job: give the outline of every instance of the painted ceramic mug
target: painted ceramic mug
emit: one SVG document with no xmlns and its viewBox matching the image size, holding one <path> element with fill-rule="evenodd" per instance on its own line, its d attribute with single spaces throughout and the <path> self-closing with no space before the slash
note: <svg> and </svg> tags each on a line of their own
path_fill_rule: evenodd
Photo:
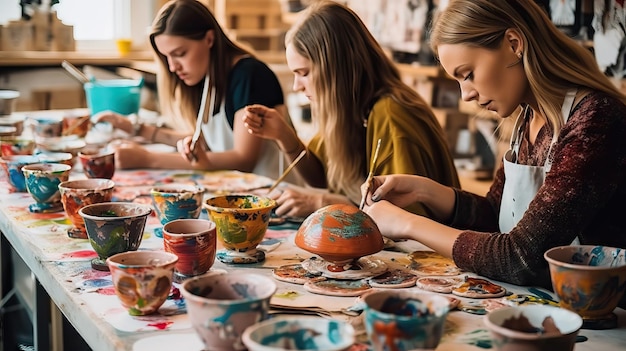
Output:
<svg viewBox="0 0 626 351">
<path fill-rule="evenodd" d="M 150 192 L 153 206 L 162 225 L 174 220 L 181 219 L 198 219 L 202 210 L 203 188 L 192 184 L 167 184 L 153 187 Z M 163 228 L 154 228 L 154 232 L 157 237 L 163 237 Z"/>
<path fill-rule="evenodd" d="M 59 184 L 59 189 L 64 209 L 73 226 L 67 232 L 69 237 L 73 238 L 88 239 L 84 221 L 78 211 L 83 207 L 92 204 L 106 202 L 110 202 L 112 198 L 114 186 L 114 182 L 107 179 L 87 179 L 85 180 L 70 180 Z"/>
<path fill-rule="evenodd" d="M 166 223 L 163 228 L 163 241 L 165 251 L 170 252 L 177 255 L 179 259 L 175 269 L 175 275 L 178 279 L 182 280 L 188 277 L 195 276 L 206 273 L 214 265 L 216 250 L 216 228 L 215 223 L 202 219 L 178 219 Z"/>
<path fill-rule="evenodd" d="M 222 273 L 213 272 L 188 279 L 183 282 L 181 292 L 187 304 L 187 312 L 192 325 L 197 333 L 203 341 L 207 350 L 245 350 L 241 337 L 246 328 L 267 318 L 271 299 L 277 288 L 275 282 L 269 277 L 253 273 Z"/>
<path fill-rule="evenodd" d="M 98 258 L 94 258 L 91 262 L 92 268 L 99 270 L 109 270 L 105 260 L 111 256 L 118 253 L 137 250 L 141 243 L 148 215 L 152 213 L 151 207 L 146 205 L 129 202 L 106 202 L 88 205 L 83 207 L 79 210 L 79 215 L 83 218 L 87 234 L 91 245 L 98 255 Z"/>
<path fill-rule="evenodd" d="M 442 296 L 431 293 L 421 293 L 414 291 L 382 290 L 369 293 L 363 297 L 365 304 L 365 326 L 368 337 L 371 342 L 374 351 L 395 350 L 435 349 L 439 343 L 443 333 L 444 324 L 449 310 L 449 300 Z"/>
<path fill-rule="evenodd" d="M 225 263 L 245 264 L 262 262 L 265 258 L 264 252 L 255 248 L 263 239 L 268 227 L 272 209 L 276 206 L 276 202 L 271 198 L 252 195 L 227 195 L 207 199 L 205 205 L 208 211 L 209 219 L 216 223 L 218 239 L 225 249 L 218 250 L 216 258 Z"/>
<path fill-rule="evenodd" d="M 109 257 L 106 261 L 110 271 L 116 294 L 122 304 L 128 311 L 130 315 L 139 316 L 154 313 L 166 300 L 171 290 L 172 284 L 174 267 L 178 259 L 176 255 L 161 251 L 149 251 L 133 251 L 120 253 Z"/>
<path fill-rule="evenodd" d="M 114 151 L 102 151 L 98 150 L 92 151 L 83 150 L 78 153 L 78 157 L 82 165 L 84 174 L 88 178 L 98 178 L 111 179 L 115 172 L 115 155 Z"/>
<path fill-rule="evenodd" d="M 34 204 L 29 205 L 29 211 L 35 213 L 45 213 L 62 211 L 63 207 L 59 190 L 58 185 L 63 182 L 68 180 L 70 171 L 72 167 L 64 164 L 54 164 L 36 163 L 38 164 L 27 165 L 21 168 L 25 178 L 26 187 L 28 191 L 35 200 Z"/>
</svg>

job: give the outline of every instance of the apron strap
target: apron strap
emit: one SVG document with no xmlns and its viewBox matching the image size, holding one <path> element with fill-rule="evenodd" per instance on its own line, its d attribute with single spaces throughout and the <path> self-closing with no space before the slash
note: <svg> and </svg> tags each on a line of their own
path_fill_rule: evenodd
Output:
<svg viewBox="0 0 626 351">
<path fill-rule="evenodd" d="M 561 112 L 564 124 L 568 121 L 574 102 L 577 93 L 577 89 L 572 89 L 567 91 L 562 105 Z M 553 146 L 556 142 L 556 139 L 553 139 L 550 145 L 544 167 L 545 173 L 547 173 L 551 170 L 552 162 L 552 150 Z"/>
<path fill-rule="evenodd" d="M 510 153 L 511 159 L 508 161 L 515 163 L 517 162 L 517 156 L 519 152 L 520 145 L 523 138 L 523 130 L 522 126 L 523 126 L 527 115 L 527 111 L 528 107 L 526 106 L 521 110 L 516 119 L 512 133 L 510 143 Z"/>
</svg>

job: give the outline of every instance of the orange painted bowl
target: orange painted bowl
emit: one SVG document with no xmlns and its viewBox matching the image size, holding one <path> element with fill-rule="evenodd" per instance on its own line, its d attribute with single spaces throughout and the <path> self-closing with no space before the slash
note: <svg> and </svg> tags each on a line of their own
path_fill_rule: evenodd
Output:
<svg viewBox="0 0 626 351">
<path fill-rule="evenodd" d="M 382 250 L 384 246 L 383 238 L 378 227 L 371 217 L 354 206 L 345 204 L 334 204 L 319 209 L 307 217 L 298 230 L 295 237 L 295 243 L 298 247 L 315 254 L 327 261 L 338 265 L 342 265 L 358 258 L 376 253 Z"/>
<path fill-rule="evenodd" d="M 59 184 L 59 189 L 63 206 L 67 216 L 74 226 L 67 230 L 68 237 L 75 238 L 86 239 L 88 238 L 84 220 L 79 213 L 79 210 L 87 205 L 112 201 L 113 194 L 115 183 L 107 179 L 76 179 L 66 181 Z"/>
<path fill-rule="evenodd" d="M 209 217 L 216 225 L 218 239 L 226 249 L 241 252 L 246 252 L 255 249 L 258 244 L 262 241 L 267 230 L 272 210 L 276 206 L 276 202 L 271 198 L 252 195 L 225 195 L 207 199 L 204 205 L 208 212 Z"/>
<path fill-rule="evenodd" d="M 130 251 L 116 254 L 106 259 L 106 263 L 109 268 L 116 293 L 122 305 L 127 309 L 129 314 L 135 316 L 147 315 L 156 312 L 166 300 L 171 290 L 175 265 L 178 260 L 176 255 L 169 252 L 144 250 L 145 251 Z"/>
<path fill-rule="evenodd" d="M 544 257 L 548 261 L 553 288 L 560 301 L 560 306 L 577 313 L 584 319 L 603 319 L 610 315 L 624 296 L 626 288 L 626 249 L 605 246 L 583 245 L 570 245 L 553 248 L 545 252 Z"/>
</svg>

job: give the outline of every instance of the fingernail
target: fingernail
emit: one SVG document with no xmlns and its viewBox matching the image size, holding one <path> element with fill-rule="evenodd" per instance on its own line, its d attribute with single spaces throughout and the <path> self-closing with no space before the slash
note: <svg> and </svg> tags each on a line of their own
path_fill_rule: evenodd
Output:
<svg viewBox="0 0 626 351">
<path fill-rule="evenodd" d="M 371 200 L 375 202 L 379 200 L 380 200 L 380 195 L 378 194 L 373 194 L 371 198 Z"/>
</svg>

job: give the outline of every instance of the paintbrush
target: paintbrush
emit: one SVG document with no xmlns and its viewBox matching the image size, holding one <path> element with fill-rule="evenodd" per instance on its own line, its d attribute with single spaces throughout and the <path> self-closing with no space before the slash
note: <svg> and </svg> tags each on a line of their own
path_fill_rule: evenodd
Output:
<svg viewBox="0 0 626 351">
<path fill-rule="evenodd" d="M 366 179 L 367 187 L 366 192 L 363 194 L 359 207 L 360 210 L 363 210 L 365 203 L 367 194 L 369 193 L 373 176 L 373 174 L 376 164 L 380 148 L 381 143 L 381 139 L 378 139 L 377 144 L 372 162 L 370 165 L 370 168 L 369 173 Z"/>
<path fill-rule="evenodd" d="M 211 115 L 213 112 L 215 101 L 215 87 L 211 88 L 210 99 L 208 106 L 206 101 L 209 94 L 209 88 L 210 86 L 208 74 L 205 78 L 201 100 L 201 104 L 198 112 L 195 129 L 192 138 L 190 145 L 190 152 L 188 156 L 189 161 L 196 161 L 197 157 L 195 154 L 195 150 L 198 141 L 202 133 L 202 124 L 207 115 Z"/>
<path fill-rule="evenodd" d="M 306 149 L 299 154 L 299 155 L 285 170 L 282 174 L 274 183 L 268 190 L 268 194 L 278 186 L 286 177 L 290 172 L 296 165 L 305 155 L 306 153 Z"/>
</svg>

